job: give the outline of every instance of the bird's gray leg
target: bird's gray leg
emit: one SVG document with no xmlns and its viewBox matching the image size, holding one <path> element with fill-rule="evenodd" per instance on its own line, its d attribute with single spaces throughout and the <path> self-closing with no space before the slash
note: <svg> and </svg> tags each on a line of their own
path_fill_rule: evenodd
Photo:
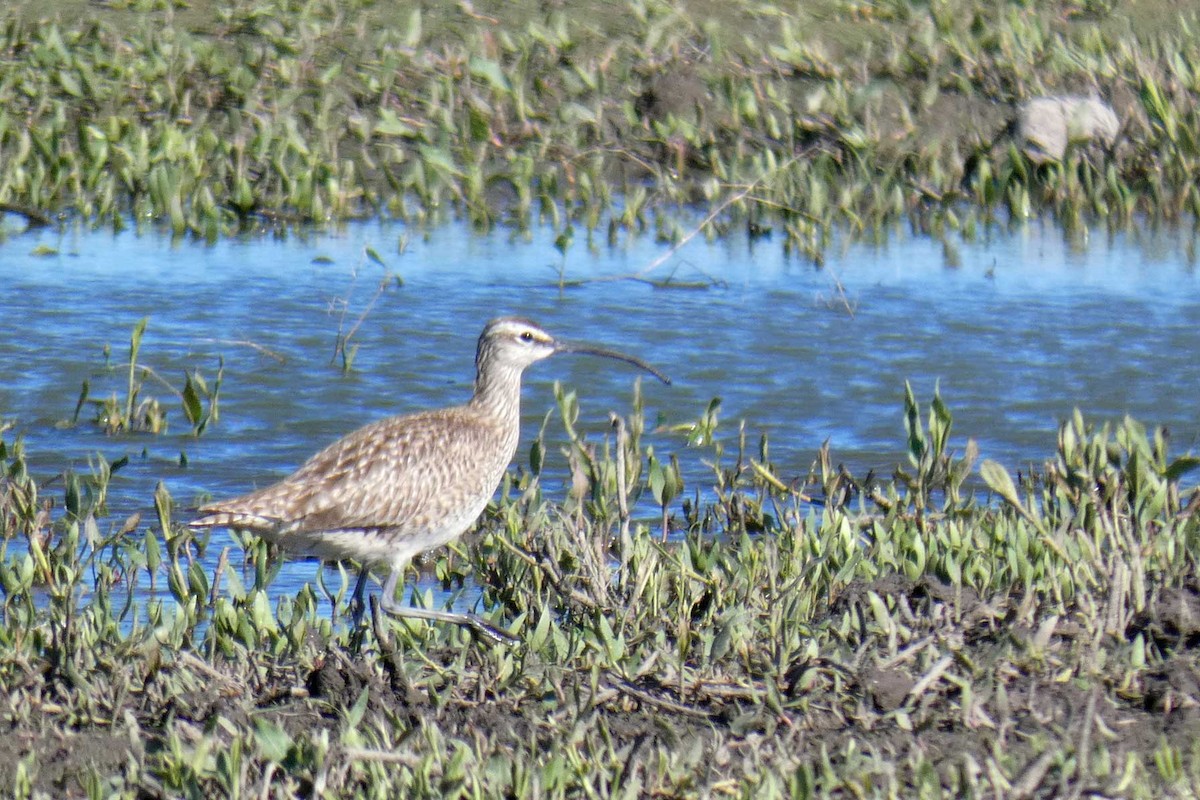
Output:
<svg viewBox="0 0 1200 800">
<path fill-rule="evenodd" d="M 361 622 L 365 609 L 365 592 L 369 571 L 368 566 L 364 565 L 360 567 L 358 579 L 353 592 L 350 606 L 352 617 L 353 627 L 357 628 Z"/>
<path fill-rule="evenodd" d="M 517 644 L 520 640 L 508 633 L 500 630 L 491 625 L 474 613 L 456 613 L 401 605 L 395 601 L 395 592 L 399 577 L 403 571 L 402 567 L 394 566 L 382 590 L 381 605 L 382 610 L 395 616 L 421 619 L 469 626 L 478 633 L 497 643 L 511 645 Z"/>
<path fill-rule="evenodd" d="M 369 570 L 367 566 L 363 564 L 360 568 L 359 576 L 354 589 L 350 605 L 352 625 L 349 646 L 352 653 L 356 654 L 361 650 L 366 630 L 361 624 L 365 609 L 365 591 Z"/>
</svg>

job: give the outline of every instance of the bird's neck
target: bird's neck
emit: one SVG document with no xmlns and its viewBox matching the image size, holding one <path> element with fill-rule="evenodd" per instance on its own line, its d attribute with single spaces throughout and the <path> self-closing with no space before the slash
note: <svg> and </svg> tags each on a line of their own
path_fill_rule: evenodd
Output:
<svg viewBox="0 0 1200 800">
<path fill-rule="evenodd" d="M 477 372 L 474 390 L 470 405 L 505 420 L 519 420 L 522 369 L 493 363 L 481 364 Z"/>
</svg>

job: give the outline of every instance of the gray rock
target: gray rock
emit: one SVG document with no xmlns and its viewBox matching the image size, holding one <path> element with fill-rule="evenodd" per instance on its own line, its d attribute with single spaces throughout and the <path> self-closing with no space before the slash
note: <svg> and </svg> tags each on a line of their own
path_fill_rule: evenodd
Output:
<svg viewBox="0 0 1200 800">
<path fill-rule="evenodd" d="M 1030 159 L 1040 163 L 1062 160 L 1069 143 L 1097 143 L 1111 148 L 1120 129 L 1120 121 L 1112 107 L 1095 97 L 1071 96 L 1048 96 L 1029 99 L 1018 107 L 1017 132 L 1023 150 Z"/>
</svg>

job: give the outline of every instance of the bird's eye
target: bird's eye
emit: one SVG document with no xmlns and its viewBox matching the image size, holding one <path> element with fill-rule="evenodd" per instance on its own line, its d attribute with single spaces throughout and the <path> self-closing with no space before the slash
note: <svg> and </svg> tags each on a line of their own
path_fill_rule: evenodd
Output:
<svg viewBox="0 0 1200 800">
<path fill-rule="evenodd" d="M 534 337 L 532 333 L 528 331 L 525 331 L 520 334 L 520 340 L 527 343 L 530 343 L 534 341 Z"/>
</svg>

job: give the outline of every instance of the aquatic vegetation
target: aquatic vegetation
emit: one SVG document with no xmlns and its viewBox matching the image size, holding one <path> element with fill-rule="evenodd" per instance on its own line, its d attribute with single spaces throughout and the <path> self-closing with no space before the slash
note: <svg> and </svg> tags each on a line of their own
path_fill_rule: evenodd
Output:
<svg viewBox="0 0 1200 800">
<path fill-rule="evenodd" d="M 184 387 L 180 390 L 148 366 L 138 362 L 142 342 L 149 319 L 145 317 L 135 323 L 130 339 L 128 362 L 122 366 L 126 371 L 126 390 L 124 399 L 119 399 L 115 391 L 108 397 L 97 399 L 91 397 L 91 380 L 84 380 L 71 422 L 77 423 L 82 409 L 90 404 L 95 412 L 91 422 L 108 434 L 127 432 L 164 433 L 167 429 L 167 411 L 157 397 L 143 397 L 143 390 L 148 379 L 152 379 L 179 399 L 185 417 L 191 425 L 193 436 L 200 436 L 219 417 L 219 397 L 224 371 L 223 359 L 219 358 L 217 372 L 211 388 L 200 369 L 193 368 L 186 372 Z M 115 368 L 110 366 L 105 373 L 115 372 Z M 106 361 L 109 352 L 106 345 Z"/>
<path fill-rule="evenodd" d="M 790 9 L 752 3 L 679 5 L 671 0 L 626 0 L 621 14 L 507 3 L 403 10 L 368 2 L 269 0 L 254 4 L 213 2 L 88 5 L 82 14 L 41 22 L 38 7 L 24 3 L 0 12 L 0 108 L 0 203 L 42 215 L 66 211 L 115 228 L 151 221 L 208 240 L 239 231 L 383 216 L 429 225 L 454 213 L 478 226 L 548 224 L 559 232 L 605 230 L 609 241 L 649 233 L 676 242 L 696 223 L 710 237 L 735 228 L 778 230 L 788 251 L 819 261 L 834 226 L 859 236 L 903 220 L 934 234 L 1050 212 L 1069 226 L 1126 225 L 1137 215 L 1177 220 L 1200 209 L 1197 186 L 1194 15 L 1170 25 L 1131 25 L 1109 4 L 989 4 L 959 0 L 920 6 L 826 2 Z M 1037 96 L 1083 90 L 1105 94 L 1122 123 L 1111 153 L 1068 147 L 1063 158 L 1042 165 L 1025 155 L 1008 126 L 1019 104 Z M 710 219 L 696 209 L 723 209 Z"/>
<path fill-rule="evenodd" d="M 159 485 L 153 520 L 109 524 L 102 505 L 109 464 L 66 482 L 61 514 L 34 500 L 48 490 L 29 481 L 19 440 L 1 447 L 0 674 L 8 688 L 0 713 L 23 736 L 0 772 L 29 796 L 102 790 L 105 796 L 291 793 L 485 796 L 607 794 L 815 796 L 846 793 L 989 795 L 1022 787 L 1027 796 L 1083 788 L 1112 796 L 1153 797 L 1190 791 L 1195 784 L 1194 721 L 1182 710 L 1199 701 L 1195 691 L 1197 492 L 1180 486 L 1200 459 L 1170 455 L 1166 435 L 1129 420 L 1097 426 L 1077 414 L 1061 425 L 1053 456 L 1033 472 L 1017 473 L 954 444 L 951 413 L 935 394 L 926 413 L 909 390 L 902 416 L 910 461 L 893 479 L 850 476 L 823 446 L 808 473 L 791 477 L 772 460 L 765 437 L 748 453 L 744 428 L 731 437 L 717 422 L 715 402 L 700 416 L 708 475 L 688 474 L 686 485 L 705 489 L 664 502 L 674 534 L 661 543 L 658 519 L 638 516 L 638 497 L 660 501 L 650 458 L 665 466 L 686 432 L 647 432 L 639 400 L 600 437 L 582 432 L 573 395 L 558 392 L 577 476 L 557 500 L 539 478 L 546 455 L 541 438 L 530 446 L 528 467 L 512 472 L 475 535 L 437 558 L 435 575 L 448 588 L 477 584 L 479 610 L 523 640 L 516 648 L 473 641 L 467 630 L 373 615 L 361 658 L 348 655 L 353 632 L 324 613 L 325 596 L 346 598 L 326 577 L 290 596 L 269 593 L 274 559 L 255 539 L 218 553 L 179 523 L 173 498 Z M 71 743 L 67 756 L 50 758 L 49 737 Z M 408 602 L 433 602 L 418 586 Z"/>
<path fill-rule="evenodd" d="M 349 372 L 352 368 L 358 345 L 351 342 L 356 332 L 370 314 L 381 296 L 393 284 L 398 287 L 403 285 L 403 278 L 392 271 L 374 248 L 366 247 L 363 252 L 362 260 L 364 264 L 368 261 L 384 269 L 376 290 L 347 331 L 346 326 L 346 318 L 351 306 L 351 296 L 362 265 L 358 265 L 352 273 L 350 285 L 346 295 L 335 300 L 334 305 L 339 314 L 339 318 L 333 360 L 340 360 L 343 373 Z"/>
</svg>

